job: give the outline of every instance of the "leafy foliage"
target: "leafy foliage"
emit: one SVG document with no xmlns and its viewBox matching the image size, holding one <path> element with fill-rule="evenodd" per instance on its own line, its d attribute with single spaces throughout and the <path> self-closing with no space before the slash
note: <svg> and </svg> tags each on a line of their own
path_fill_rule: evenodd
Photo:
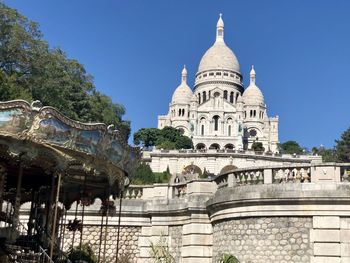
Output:
<svg viewBox="0 0 350 263">
<path fill-rule="evenodd" d="M 153 260 L 154 263 L 175 263 L 175 259 L 174 258 L 171 254 L 169 248 L 166 238 L 162 235 L 161 235 L 156 243 L 152 242 L 150 242 L 150 256 Z"/>
<path fill-rule="evenodd" d="M 92 249 L 88 244 L 84 244 L 81 246 L 81 250 L 79 246 L 71 249 L 69 252 L 68 257 L 70 261 L 75 262 L 85 261 L 88 263 L 97 263 L 97 258 Z"/>
<path fill-rule="evenodd" d="M 153 184 L 155 181 L 155 175 L 149 165 L 145 163 L 141 163 L 137 169 L 136 170 L 133 178 L 132 179 L 132 184 Z"/>
<path fill-rule="evenodd" d="M 186 149 L 193 148 L 193 144 L 191 139 L 186 136 L 182 135 L 180 131 L 172 127 L 164 127 L 163 129 L 149 128 L 143 128 L 137 131 L 134 135 L 134 141 L 135 145 L 141 145 L 145 147 L 157 146 L 157 148 L 169 150 L 174 149 Z"/>
<path fill-rule="evenodd" d="M 141 163 L 138 168 L 137 168 L 134 176 L 132 179 L 132 184 L 136 184 L 139 185 L 143 184 L 164 183 L 168 183 L 171 177 L 171 172 L 170 174 L 168 167 L 166 171 L 157 173 L 153 173 L 152 170 L 149 165 L 145 163 Z"/>
<path fill-rule="evenodd" d="M 336 140 L 336 148 L 335 148 L 337 160 L 343 162 L 350 162 L 350 128 L 348 128 L 341 136 L 340 140 Z"/>
<path fill-rule="evenodd" d="M 103 122 L 107 124 L 114 124 L 124 135 L 126 139 L 129 135 L 130 131 L 130 123 L 122 120 L 125 110 L 123 106 L 112 102 L 111 98 L 97 91 L 94 85 L 92 76 L 87 73 L 84 67 L 76 60 L 67 58 L 66 54 L 59 48 L 50 49 L 48 43 L 44 40 L 37 23 L 31 21 L 13 9 L 0 2 L 0 101 L 4 101 L 16 99 L 23 99 L 29 101 L 36 100 L 40 100 L 44 105 L 53 106 L 67 116 L 73 119 L 85 122 Z"/>
<path fill-rule="evenodd" d="M 234 256 L 230 254 L 224 253 L 223 255 L 222 253 L 220 260 L 219 258 L 219 263 L 239 263 L 239 260 Z"/>
<path fill-rule="evenodd" d="M 168 183 L 171 177 L 171 176 L 170 172 L 166 171 L 165 171 L 161 173 L 154 173 L 155 177 L 155 183 Z"/>
<path fill-rule="evenodd" d="M 282 152 L 282 153 L 291 154 L 302 154 L 303 152 L 303 148 L 295 141 L 287 141 L 279 145 Z"/>
<path fill-rule="evenodd" d="M 322 156 L 323 162 L 333 162 L 337 161 L 337 158 L 336 153 L 334 149 L 326 149 L 326 148 L 322 146 L 318 148 L 317 147 L 313 147 L 312 149 L 312 153 L 315 155 L 316 154 Z"/>
<path fill-rule="evenodd" d="M 262 143 L 260 142 L 254 142 L 251 147 L 252 150 L 258 152 L 263 152 L 265 150 Z"/>
</svg>

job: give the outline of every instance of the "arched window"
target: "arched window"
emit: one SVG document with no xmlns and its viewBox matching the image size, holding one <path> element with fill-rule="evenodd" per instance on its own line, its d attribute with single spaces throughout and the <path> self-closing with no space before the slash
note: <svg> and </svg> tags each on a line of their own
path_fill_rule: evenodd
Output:
<svg viewBox="0 0 350 263">
<path fill-rule="evenodd" d="M 224 92 L 224 99 L 228 100 L 227 99 L 228 97 L 228 93 L 226 89 Z"/>
<path fill-rule="evenodd" d="M 204 133 L 204 125 L 201 125 L 201 134 L 203 137 Z"/>
<path fill-rule="evenodd" d="M 214 125 L 214 131 L 218 131 L 219 125 L 219 115 L 218 117 L 217 115 L 213 117 Z"/>
<path fill-rule="evenodd" d="M 183 110 L 182 108 L 182 116 L 184 116 L 185 112 L 184 108 Z"/>
<path fill-rule="evenodd" d="M 254 117 L 256 117 L 256 111 L 255 109 L 253 113 Z"/>
<path fill-rule="evenodd" d="M 233 103 L 233 99 L 234 93 L 232 91 L 230 94 L 230 103 Z"/>
<path fill-rule="evenodd" d="M 181 116 L 181 109 L 179 109 L 178 116 Z"/>
<path fill-rule="evenodd" d="M 228 128 L 228 136 L 231 136 L 231 125 L 229 125 Z"/>
<path fill-rule="evenodd" d="M 203 91 L 203 104 L 206 100 L 206 91 Z"/>
<path fill-rule="evenodd" d="M 202 94 L 198 93 L 198 97 L 199 105 L 201 102 L 201 95 Z"/>
<path fill-rule="evenodd" d="M 239 94 L 237 92 L 236 94 L 236 100 L 235 101 L 237 102 Z"/>
<path fill-rule="evenodd" d="M 219 92 L 215 92 L 214 95 L 214 97 L 219 97 L 220 95 L 220 93 Z"/>
<path fill-rule="evenodd" d="M 211 97 L 211 91 L 209 91 L 208 94 L 208 101 Z"/>
</svg>

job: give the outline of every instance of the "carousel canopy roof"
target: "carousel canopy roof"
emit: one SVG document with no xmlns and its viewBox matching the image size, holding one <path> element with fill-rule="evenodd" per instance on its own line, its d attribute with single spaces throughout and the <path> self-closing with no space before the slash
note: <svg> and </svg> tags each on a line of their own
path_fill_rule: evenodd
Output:
<svg viewBox="0 0 350 263">
<path fill-rule="evenodd" d="M 122 137 L 118 130 L 114 129 L 112 125 L 108 126 L 100 123 L 91 124 L 83 123 L 69 119 L 54 108 L 50 107 L 42 107 L 36 101 L 31 104 L 22 100 L 14 100 L 16 101 L 0 102 L 0 164 L 5 161 L 9 170 L 15 170 L 18 160 L 25 164 L 27 173 L 32 178 L 39 177 L 38 168 L 48 175 L 59 171 L 64 174 L 67 189 L 75 191 L 73 185 L 81 185 L 83 180 L 87 187 L 91 189 L 107 185 L 111 186 L 120 185 L 124 177 L 132 174 L 140 159 L 140 153 L 138 149 L 129 146 Z"/>
</svg>

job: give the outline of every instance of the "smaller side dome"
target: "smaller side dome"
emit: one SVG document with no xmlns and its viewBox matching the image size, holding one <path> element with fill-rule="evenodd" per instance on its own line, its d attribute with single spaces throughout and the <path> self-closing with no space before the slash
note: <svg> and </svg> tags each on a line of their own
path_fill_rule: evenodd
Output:
<svg viewBox="0 0 350 263">
<path fill-rule="evenodd" d="M 184 65 L 181 76 L 181 83 L 176 89 L 173 94 L 172 98 L 172 102 L 173 104 L 177 103 L 186 104 L 190 104 L 190 102 L 193 96 L 193 94 L 190 88 L 187 84 L 187 71 L 185 66 Z"/>
<path fill-rule="evenodd" d="M 264 101 L 264 97 L 261 91 L 257 86 L 255 82 L 256 82 L 256 74 L 254 68 L 254 66 L 252 66 L 252 68 L 250 72 L 250 83 L 246 90 L 244 92 L 242 98 L 246 106 L 247 105 L 265 105 Z"/>
</svg>

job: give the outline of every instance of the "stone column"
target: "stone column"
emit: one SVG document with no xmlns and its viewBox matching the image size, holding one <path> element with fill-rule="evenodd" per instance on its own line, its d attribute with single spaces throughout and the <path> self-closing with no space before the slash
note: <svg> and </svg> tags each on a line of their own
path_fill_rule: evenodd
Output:
<svg viewBox="0 0 350 263">
<path fill-rule="evenodd" d="M 272 184 L 273 182 L 273 176 L 272 169 L 264 169 L 263 174 L 264 172 L 264 184 Z"/>
<path fill-rule="evenodd" d="M 208 223 L 200 222 L 192 222 L 194 223 L 187 224 L 183 226 L 182 247 L 181 255 L 182 259 L 182 263 L 212 263 L 212 251 L 213 239 L 212 235 L 213 231 L 212 226 L 208 221 Z"/>
<path fill-rule="evenodd" d="M 314 263 L 328 262 L 331 263 L 339 263 L 344 261 L 340 261 L 341 254 L 340 231 L 340 216 L 313 216 L 313 228 L 310 233 L 310 240 L 312 245 L 313 243 L 314 254 L 311 258 L 311 262 Z"/>
</svg>

